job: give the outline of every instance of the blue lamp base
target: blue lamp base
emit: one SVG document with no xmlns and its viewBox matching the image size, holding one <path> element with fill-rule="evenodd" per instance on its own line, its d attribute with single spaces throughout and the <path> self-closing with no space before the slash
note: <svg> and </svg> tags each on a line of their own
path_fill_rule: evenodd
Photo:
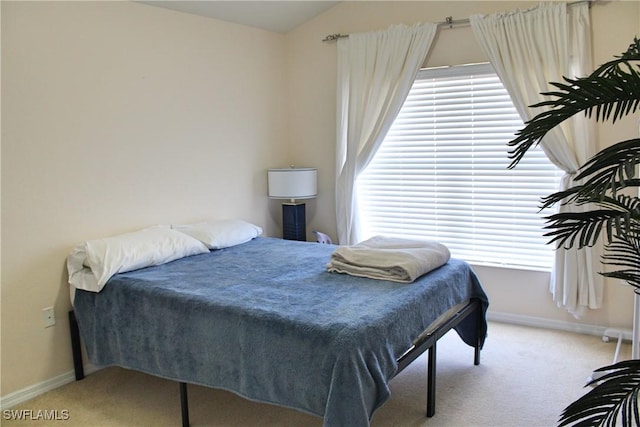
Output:
<svg viewBox="0 0 640 427">
<path fill-rule="evenodd" d="M 306 241 L 306 228 L 305 207 L 305 203 L 295 204 L 285 203 L 282 205 L 283 239 L 290 240 Z"/>
</svg>

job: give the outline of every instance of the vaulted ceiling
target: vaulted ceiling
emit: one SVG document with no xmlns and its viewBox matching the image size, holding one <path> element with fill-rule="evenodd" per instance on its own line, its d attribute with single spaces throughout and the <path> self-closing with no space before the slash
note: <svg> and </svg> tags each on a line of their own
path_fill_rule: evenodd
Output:
<svg viewBox="0 0 640 427">
<path fill-rule="evenodd" d="M 182 12 L 209 17 L 280 33 L 286 33 L 337 4 L 340 1 L 320 1 L 308 0 L 274 1 L 269 0 L 257 1 L 212 1 L 171 0 L 167 1 L 158 0 L 150 1 L 137 1 L 148 5 L 166 8 Z"/>
</svg>

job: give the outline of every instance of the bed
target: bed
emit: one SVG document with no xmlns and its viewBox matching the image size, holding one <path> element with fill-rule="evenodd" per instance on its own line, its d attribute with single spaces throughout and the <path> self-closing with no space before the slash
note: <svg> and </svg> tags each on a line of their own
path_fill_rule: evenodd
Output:
<svg viewBox="0 0 640 427">
<path fill-rule="evenodd" d="M 325 426 L 369 426 L 372 415 L 389 397 L 389 381 L 424 351 L 429 350 L 428 417 L 435 412 L 435 347 L 438 338 L 454 328 L 463 340 L 475 349 L 474 363 L 479 364 L 479 353 L 486 335 L 487 297 L 470 266 L 464 261 L 453 259 L 411 283 L 405 284 L 327 272 L 326 264 L 336 247 L 331 245 L 258 237 L 245 243 L 115 275 L 108 280 L 100 292 L 76 290 L 70 317 L 77 379 L 83 376 L 77 327 L 90 360 L 96 366 L 118 366 L 177 381 L 181 384 L 183 424 L 188 425 L 186 383 L 228 390 L 246 398 L 292 408 L 321 417 Z"/>
</svg>

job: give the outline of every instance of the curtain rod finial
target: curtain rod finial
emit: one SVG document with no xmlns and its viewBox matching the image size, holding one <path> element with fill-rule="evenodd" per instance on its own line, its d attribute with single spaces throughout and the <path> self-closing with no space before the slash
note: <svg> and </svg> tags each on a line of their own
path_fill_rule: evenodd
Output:
<svg viewBox="0 0 640 427">
<path fill-rule="evenodd" d="M 328 35 L 321 41 L 325 42 L 330 41 L 334 41 L 338 39 L 344 37 L 348 37 L 344 35 L 339 33 L 335 33 L 333 34 Z"/>
<path fill-rule="evenodd" d="M 453 28 L 453 20 L 452 16 L 449 16 L 445 18 L 445 23 L 449 25 L 449 28 Z"/>
</svg>

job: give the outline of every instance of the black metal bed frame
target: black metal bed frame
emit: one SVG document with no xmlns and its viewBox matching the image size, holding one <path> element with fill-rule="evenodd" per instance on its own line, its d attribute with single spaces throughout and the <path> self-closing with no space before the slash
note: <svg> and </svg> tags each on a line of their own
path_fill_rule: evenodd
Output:
<svg viewBox="0 0 640 427">
<path fill-rule="evenodd" d="M 469 316 L 476 315 L 479 327 L 484 322 L 481 303 L 476 299 L 471 299 L 467 304 L 447 319 L 433 331 L 427 334 L 423 333 L 420 340 L 412 345 L 397 361 L 398 365 L 398 371 L 396 375 L 406 368 L 411 363 L 426 351 L 428 351 L 427 372 L 427 407 L 426 416 L 431 417 L 435 415 L 436 377 L 436 344 L 439 339 Z M 77 381 L 84 378 L 84 372 L 79 328 L 73 310 L 68 312 L 75 376 Z M 183 427 L 189 427 L 189 416 L 187 386 L 186 382 L 179 382 L 182 422 Z M 474 365 L 480 365 L 480 351 L 483 338 L 478 334 L 474 347 Z"/>
</svg>

